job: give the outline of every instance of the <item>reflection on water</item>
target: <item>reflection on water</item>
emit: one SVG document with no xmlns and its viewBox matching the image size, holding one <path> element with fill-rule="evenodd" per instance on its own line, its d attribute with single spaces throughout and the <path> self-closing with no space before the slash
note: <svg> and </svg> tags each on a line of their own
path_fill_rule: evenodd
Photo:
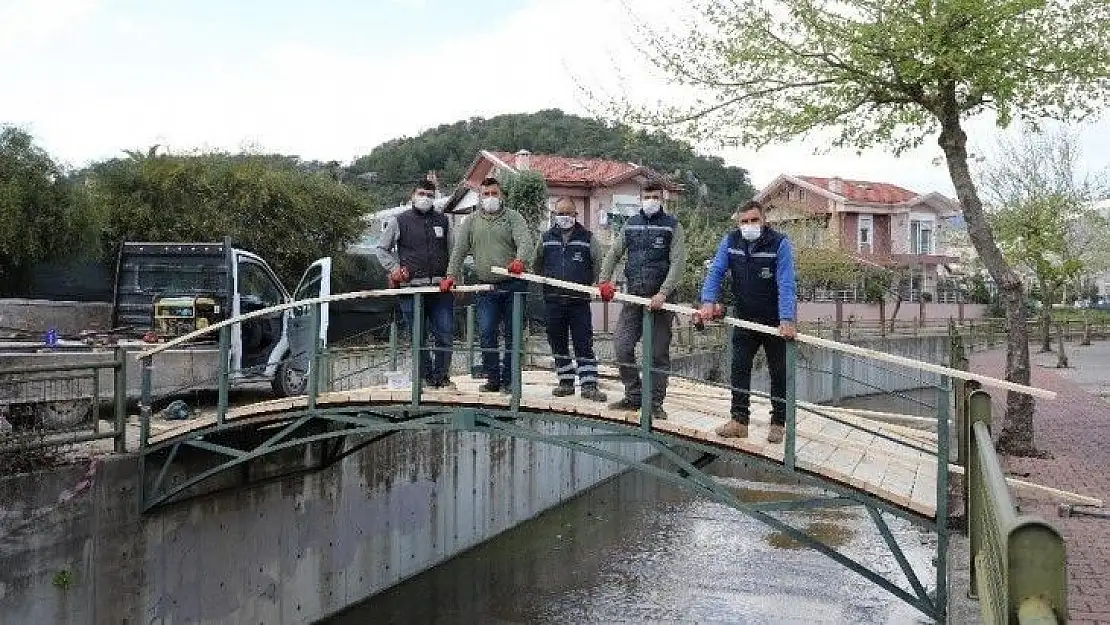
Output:
<svg viewBox="0 0 1110 625">
<path fill-rule="evenodd" d="M 701 499 L 640 473 L 630 472 L 435 568 L 405 582 L 326 622 L 330 625 L 374 623 L 612 623 L 616 622 L 743 623 L 928 623 L 917 611 L 818 552 L 798 548 L 791 539 L 728 507 Z M 789 513 L 779 516 L 907 588 L 895 560 L 862 509 L 839 508 L 805 513 Z M 935 576 L 931 564 L 936 538 L 900 520 L 887 518 L 912 564 L 928 587 Z M 765 484 L 726 476 L 723 481 L 749 502 L 812 496 L 816 491 L 779 484 Z M 744 468 L 717 462 L 717 473 L 743 475 Z"/>
</svg>

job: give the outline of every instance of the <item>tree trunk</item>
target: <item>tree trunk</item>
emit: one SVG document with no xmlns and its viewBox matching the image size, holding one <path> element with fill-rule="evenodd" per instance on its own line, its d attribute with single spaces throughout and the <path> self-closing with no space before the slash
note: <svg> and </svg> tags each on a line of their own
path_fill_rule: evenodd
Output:
<svg viewBox="0 0 1110 625">
<path fill-rule="evenodd" d="M 894 335 L 895 326 L 895 322 L 903 300 L 903 296 L 901 288 L 901 282 L 899 277 L 899 283 L 895 290 L 896 299 L 894 307 L 890 317 L 890 333 Z"/>
<path fill-rule="evenodd" d="M 1091 333 L 1090 314 L 1085 308 L 1082 314 L 1083 318 L 1083 330 L 1082 339 L 1080 345 L 1083 346 L 1091 346 Z"/>
<path fill-rule="evenodd" d="M 1069 368 L 1069 362 L 1065 350 L 1065 340 L 1062 321 L 1056 324 L 1057 330 L 1058 354 L 1056 368 Z"/>
<path fill-rule="evenodd" d="M 987 223 L 969 167 L 965 133 L 962 129 L 957 105 L 954 85 L 947 85 L 943 90 L 943 100 L 938 111 L 942 129 L 938 142 L 945 155 L 947 167 L 961 205 L 971 240 L 979 257 L 997 285 L 1004 305 L 1008 326 L 1007 337 L 1006 380 L 1027 386 L 1030 382 L 1029 336 L 1023 285 L 1014 271 L 1006 262 Z M 1006 410 L 997 447 L 1004 453 L 1027 456 L 1036 454 L 1034 435 L 1034 397 L 1009 390 L 1007 394 Z"/>
<path fill-rule="evenodd" d="M 1040 313 L 1042 346 L 1039 353 L 1047 353 L 1052 351 L 1051 321 L 1052 319 L 1052 305 L 1051 307 L 1052 295 L 1051 290 L 1047 283 L 1041 282 L 1041 292 L 1042 296 L 1041 300 L 1042 306 Z"/>
<path fill-rule="evenodd" d="M 886 305 L 885 294 L 879 299 L 878 304 L 880 319 L 880 336 L 884 338 L 887 334 L 886 327 Z"/>
</svg>

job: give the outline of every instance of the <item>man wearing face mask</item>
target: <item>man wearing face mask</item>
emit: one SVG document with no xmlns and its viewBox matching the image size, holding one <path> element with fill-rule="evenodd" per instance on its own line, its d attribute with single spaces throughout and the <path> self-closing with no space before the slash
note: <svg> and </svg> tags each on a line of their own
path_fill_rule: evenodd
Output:
<svg viewBox="0 0 1110 625">
<path fill-rule="evenodd" d="M 715 430 L 718 436 L 744 438 L 748 436 L 751 372 L 755 355 L 761 345 L 766 355 L 771 382 L 771 422 L 767 440 L 771 443 L 781 443 L 784 436 L 786 377 L 786 341 L 795 337 L 796 303 L 795 266 L 791 243 L 785 235 L 764 225 L 764 208 L 759 202 L 749 201 L 740 207 L 736 215 L 740 227 L 724 236 L 710 267 L 701 294 L 702 306 L 700 314 L 704 319 L 720 316 L 724 310 L 718 299 L 725 272 L 731 273 L 735 314 L 740 319 L 778 327 L 780 337 L 738 328 L 734 329 L 731 380 L 732 392 L 730 420 Z"/>
<path fill-rule="evenodd" d="M 568 333 L 573 345 L 582 397 L 592 401 L 604 402 L 607 396 L 598 389 L 598 369 L 593 347 L 592 315 L 589 297 L 580 293 L 545 285 L 544 290 L 547 335 L 554 357 L 558 383 L 552 391 L 553 396 L 571 396 L 575 391 L 576 366 L 569 356 Z M 602 253 L 597 239 L 576 220 L 577 208 L 571 198 L 561 198 L 556 202 L 553 228 L 544 233 L 533 254 L 532 263 L 533 272 L 548 277 L 585 285 L 593 284 L 600 272 Z"/>
<path fill-rule="evenodd" d="M 614 410 L 639 410 L 641 402 L 642 381 L 635 357 L 635 345 L 641 340 L 644 314 L 653 314 L 652 393 L 653 419 L 666 419 L 666 414 L 662 407 L 666 395 L 670 358 L 669 351 L 673 313 L 661 309 L 679 282 L 684 271 L 686 259 L 684 234 L 678 219 L 662 211 L 664 186 L 658 183 L 649 183 L 641 190 L 642 209 L 628 221 L 605 257 L 600 275 L 599 291 L 603 300 L 610 301 L 616 289 L 610 280 L 618 262 L 627 253 L 625 268 L 626 288 L 629 294 L 651 298 L 648 312 L 640 305 L 624 304 L 619 315 L 614 344 L 625 394 L 622 399 L 609 405 Z"/>
<path fill-rule="evenodd" d="M 480 211 L 470 215 L 460 225 L 451 254 L 446 277 L 440 287 L 444 292 L 452 289 L 460 273 L 464 259 L 469 254 L 473 254 L 474 270 L 480 283 L 493 285 L 494 290 L 475 294 L 483 367 L 488 382 L 480 388 L 484 392 L 510 392 L 513 361 L 511 346 L 512 313 L 514 293 L 527 292 L 527 283 L 520 279 L 492 273 L 491 266 L 506 267 L 511 274 L 520 274 L 526 269 L 523 260 L 532 250 L 531 237 L 527 223 L 519 212 L 503 207 L 500 183 L 492 177 L 483 180 L 480 186 Z M 504 342 L 504 350 L 498 344 L 499 326 Z"/>
<path fill-rule="evenodd" d="M 446 216 L 433 209 L 436 187 L 432 182 L 426 180 L 418 183 L 412 193 L 411 208 L 387 222 L 385 228 L 374 249 L 375 255 L 388 273 L 391 287 L 413 287 L 437 285 L 447 276 L 447 267 L 451 241 L 450 223 Z M 451 292 L 423 296 L 423 319 L 419 321 L 429 329 L 435 345 L 434 355 L 427 350 L 421 353 L 420 372 L 429 388 L 455 388 L 450 380 L 451 352 L 454 330 L 454 298 Z M 414 327 L 412 296 L 402 296 L 399 301 L 405 324 L 410 328 Z"/>
</svg>

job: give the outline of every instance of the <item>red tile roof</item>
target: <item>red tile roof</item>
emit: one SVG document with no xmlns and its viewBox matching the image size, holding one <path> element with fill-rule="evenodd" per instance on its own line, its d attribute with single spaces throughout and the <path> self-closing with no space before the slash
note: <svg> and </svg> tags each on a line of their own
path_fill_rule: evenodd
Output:
<svg viewBox="0 0 1110 625">
<path fill-rule="evenodd" d="M 653 177 L 658 175 L 650 170 L 632 163 L 590 158 L 578 158 L 539 154 L 528 155 L 530 169 L 540 172 L 549 184 L 604 186 L 618 183 L 640 173 Z M 490 152 L 497 158 L 514 169 L 518 168 L 518 155 L 507 152 Z"/>
<path fill-rule="evenodd" d="M 905 203 L 919 196 L 920 194 L 892 184 L 877 182 L 848 180 L 840 179 L 841 189 L 838 193 L 830 188 L 830 182 L 834 179 L 809 176 L 795 176 L 799 179 L 841 196 L 850 201 L 855 202 L 892 205 Z"/>
</svg>

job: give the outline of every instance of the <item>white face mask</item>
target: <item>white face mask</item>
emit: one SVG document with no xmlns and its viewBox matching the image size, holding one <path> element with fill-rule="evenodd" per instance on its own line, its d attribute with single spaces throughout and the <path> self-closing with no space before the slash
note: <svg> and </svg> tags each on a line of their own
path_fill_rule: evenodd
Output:
<svg viewBox="0 0 1110 625">
<path fill-rule="evenodd" d="M 659 199 L 647 199 L 642 201 L 642 209 L 645 214 L 649 216 L 653 215 L 661 209 L 662 203 Z"/>
<path fill-rule="evenodd" d="M 574 224 L 576 220 L 574 215 L 555 215 L 554 220 L 556 227 L 563 229 L 570 229 Z"/>
<path fill-rule="evenodd" d="M 742 238 L 748 241 L 754 241 L 759 238 L 762 233 L 762 225 L 758 224 L 741 224 L 740 229 Z"/>
<path fill-rule="evenodd" d="M 413 206 L 417 211 L 426 212 L 433 207 L 433 199 L 425 196 L 416 196 L 413 201 Z"/>
<path fill-rule="evenodd" d="M 501 209 L 500 197 L 484 197 L 481 201 L 482 210 L 488 213 L 494 213 Z"/>
</svg>

